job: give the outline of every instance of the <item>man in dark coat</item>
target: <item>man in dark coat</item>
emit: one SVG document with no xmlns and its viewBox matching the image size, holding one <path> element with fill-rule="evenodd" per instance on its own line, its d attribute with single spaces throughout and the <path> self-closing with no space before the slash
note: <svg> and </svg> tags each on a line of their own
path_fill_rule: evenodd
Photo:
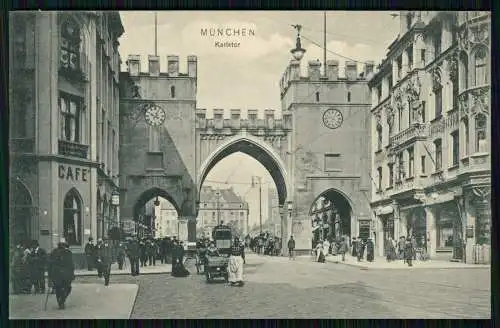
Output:
<svg viewBox="0 0 500 328">
<path fill-rule="evenodd" d="M 412 266 L 412 262 L 414 254 L 414 250 L 413 245 L 410 238 L 408 237 L 405 244 L 404 249 L 404 256 L 406 261 L 410 267 Z"/>
<path fill-rule="evenodd" d="M 373 262 L 374 258 L 374 244 L 372 239 L 370 238 L 369 238 L 366 244 L 367 254 L 367 261 L 372 262 Z"/>
<path fill-rule="evenodd" d="M 129 242 L 127 249 L 127 255 L 129 259 L 131 268 L 131 276 L 135 276 L 139 275 L 139 271 L 140 247 L 136 237 Z"/>
<path fill-rule="evenodd" d="M 45 250 L 39 247 L 39 244 L 37 240 L 34 240 L 32 246 L 33 250 L 29 258 L 30 275 L 31 279 L 31 283 L 34 287 L 35 293 L 45 293 L 45 274 L 46 268 L 47 254 Z"/>
<path fill-rule="evenodd" d="M 10 276 L 12 284 L 13 294 L 19 294 L 22 292 L 22 288 L 23 268 L 24 270 L 23 261 L 24 251 L 21 243 L 18 243 L 14 249 L 11 254 L 11 263 L 10 261 L 11 269 L 11 274 Z"/>
<path fill-rule="evenodd" d="M 144 239 L 139 242 L 140 256 L 141 267 L 147 266 L 147 247 Z"/>
<path fill-rule="evenodd" d="M 125 260 L 126 254 L 124 245 L 120 242 L 118 246 L 117 253 L 117 260 L 119 268 L 120 271 L 121 269 L 122 271 Z"/>
<path fill-rule="evenodd" d="M 87 266 L 89 271 L 92 271 L 95 265 L 96 260 L 95 247 L 96 247 L 93 243 L 93 238 L 89 236 L 88 242 L 85 246 L 85 249 L 84 249 L 86 257 Z"/>
<path fill-rule="evenodd" d="M 146 245 L 146 249 L 147 257 L 149 262 L 149 266 L 155 266 L 156 262 L 156 245 L 154 241 L 155 240 L 148 240 Z"/>
<path fill-rule="evenodd" d="M 103 269 L 101 264 L 98 260 L 98 258 L 100 250 L 103 246 L 103 240 L 101 239 L 99 239 L 96 246 L 94 251 L 95 253 L 95 264 L 97 268 L 98 277 L 102 278 L 103 276 Z"/>
<path fill-rule="evenodd" d="M 293 237 L 294 236 L 290 236 L 290 238 L 287 245 L 289 253 L 289 259 L 295 258 L 294 255 L 295 245 L 295 241 Z"/>
<path fill-rule="evenodd" d="M 102 269 L 102 272 L 105 280 L 104 285 L 107 286 L 109 285 L 110 274 L 112 261 L 112 249 L 107 239 L 103 240 L 103 244 L 99 249 L 98 257 L 98 261 Z"/>
<path fill-rule="evenodd" d="M 403 236 L 401 236 L 397 244 L 398 254 L 399 259 L 404 261 L 405 262 L 404 256 L 405 244 L 405 237 Z"/>
<path fill-rule="evenodd" d="M 352 246 L 351 254 L 353 257 L 357 257 L 358 243 L 358 241 L 355 236 L 354 238 L 353 236 L 351 244 Z"/>
<path fill-rule="evenodd" d="M 48 271 L 49 277 L 53 283 L 56 294 L 57 301 L 60 309 L 64 309 L 66 300 L 71 291 L 71 282 L 75 279 L 74 270 L 74 265 L 72 255 L 72 253 L 69 249 L 64 238 L 59 243 L 57 248 L 53 250 L 50 256 Z"/>
<path fill-rule="evenodd" d="M 160 241 L 159 249 L 160 247 L 160 260 L 162 264 L 165 263 L 167 263 L 167 240 L 168 239 L 164 238 Z"/>
</svg>

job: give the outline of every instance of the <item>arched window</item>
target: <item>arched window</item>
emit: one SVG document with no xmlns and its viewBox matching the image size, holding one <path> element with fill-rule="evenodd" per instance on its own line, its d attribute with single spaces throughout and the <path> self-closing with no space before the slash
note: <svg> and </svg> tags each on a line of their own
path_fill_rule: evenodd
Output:
<svg viewBox="0 0 500 328">
<path fill-rule="evenodd" d="M 171 86 L 170 92 L 171 94 L 171 98 L 175 98 L 175 86 Z"/>
<path fill-rule="evenodd" d="M 460 89 L 463 90 L 468 88 L 468 77 L 469 71 L 468 58 L 466 53 L 462 52 L 460 55 L 459 77 L 460 83 Z"/>
<path fill-rule="evenodd" d="M 382 126 L 379 124 L 378 123 L 376 128 L 377 134 L 377 151 L 382 149 L 383 135 L 383 133 Z"/>
<path fill-rule="evenodd" d="M 476 152 L 485 152 L 486 150 L 486 131 L 487 123 L 486 116 L 482 114 L 478 114 L 475 119 L 476 141 Z"/>
<path fill-rule="evenodd" d="M 80 196 L 76 189 L 71 189 L 67 194 L 64 200 L 63 232 L 63 235 L 69 245 L 82 245 L 82 204 Z"/>
<path fill-rule="evenodd" d="M 80 46 L 81 42 L 80 31 L 78 24 L 70 19 L 68 19 L 63 22 L 61 26 L 60 51 L 60 64 L 63 69 L 72 71 L 80 69 Z"/>
<path fill-rule="evenodd" d="M 488 84 L 487 61 L 487 54 L 485 49 L 483 48 L 479 48 L 475 53 L 474 57 L 475 75 L 475 86 Z"/>
<path fill-rule="evenodd" d="M 9 226 L 10 236 L 9 240 L 13 243 L 23 243 L 31 241 L 32 229 L 32 199 L 29 191 L 24 184 L 17 180 L 11 180 L 9 194 L 10 198 L 9 211 Z"/>
</svg>

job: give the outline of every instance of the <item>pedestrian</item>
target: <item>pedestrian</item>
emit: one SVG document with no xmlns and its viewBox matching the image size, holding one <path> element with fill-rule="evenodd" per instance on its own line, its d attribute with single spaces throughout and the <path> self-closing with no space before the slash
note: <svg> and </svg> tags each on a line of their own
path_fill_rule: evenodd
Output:
<svg viewBox="0 0 500 328">
<path fill-rule="evenodd" d="M 131 274 L 132 276 L 136 276 L 140 274 L 139 269 L 140 248 L 137 240 L 134 236 L 133 238 L 128 244 L 126 252 L 129 259 L 131 270 Z"/>
<path fill-rule="evenodd" d="M 110 275 L 111 271 L 112 257 L 112 249 L 107 239 L 107 238 L 103 240 L 103 245 L 99 248 L 98 259 L 99 264 L 101 268 L 104 279 L 105 280 L 104 285 L 107 286 L 109 285 Z"/>
<path fill-rule="evenodd" d="M 274 242 L 275 256 L 280 256 L 281 250 L 281 243 L 279 238 L 277 237 L 276 237 Z"/>
<path fill-rule="evenodd" d="M 233 245 L 231 249 L 231 254 L 229 258 L 228 269 L 228 279 L 231 285 L 232 286 L 236 286 L 243 287 L 243 260 L 241 250 L 242 249 L 240 245 L 238 237 L 235 237 Z"/>
<path fill-rule="evenodd" d="M 392 260 L 392 255 L 394 251 L 393 246 L 393 242 L 391 238 L 389 236 L 386 240 L 384 249 L 387 262 L 391 262 L 393 259 Z"/>
<path fill-rule="evenodd" d="M 373 262 L 374 260 L 374 243 L 372 239 L 370 238 L 369 238 L 366 244 L 367 256 L 367 261 L 369 262 Z"/>
<path fill-rule="evenodd" d="M 357 258 L 358 262 L 362 260 L 364 257 L 364 253 L 365 245 L 363 240 L 358 236 L 357 241 Z"/>
<path fill-rule="evenodd" d="M 95 264 L 97 269 L 98 277 L 101 278 L 103 277 L 103 269 L 101 264 L 98 260 L 100 250 L 103 246 L 103 240 L 100 238 L 99 238 L 95 247 Z"/>
<path fill-rule="evenodd" d="M 149 261 L 149 266 L 155 266 L 156 264 L 156 243 L 153 241 L 155 240 L 149 240 L 147 244 L 147 249 L 146 247 L 147 252 L 147 256 Z"/>
<path fill-rule="evenodd" d="M 412 247 L 414 251 L 413 254 L 414 254 L 413 256 L 413 260 L 416 261 L 416 256 L 417 244 L 417 240 L 414 234 L 411 239 Z"/>
<path fill-rule="evenodd" d="M 258 242 L 258 253 L 259 255 L 263 254 L 264 250 L 264 237 L 262 236 L 260 236 Z"/>
<path fill-rule="evenodd" d="M 48 270 L 49 278 L 52 282 L 54 286 L 57 301 L 60 309 L 65 309 L 65 302 L 70 293 L 72 288 L 71 285 L 75 278 L 73 258 L 65 239 L 63 237 L 58 244 L 58 247 L 51 252 L 50 256 Z"/>
<path fill-rule="evenodd" d="M 404 252 L 405 248 L 405 237 L 403 236 L 401 236 L 397 245 L 398 251 L 398 258 L 404 262 L 405 262 Z"/>
<path fill-rule="evenodd" d="M 176 240 L 174 243 L 172 251 L 172 264 L 171 275 L 175 277 L 186 277 L 190 275 L 189 271 L 183 266 L 184 249 L 181 241 L 179 244 Z"/>
<path fill-rule="evenodd" d="M 95 247 L 96 247 L 93 243 L 93 238 L 89 236 L 87 244 L 85 246 L 84 253 L 85 251 L 87 265 L 88 271 L 92 271 L 95 265 L 96 260 L 95 255 Z"/>
<path fill-rule="evenodd" d="M 37 240 L 33 240 L 32 245 L 33 250 L 30 256 L 30 262 L 29 260 L 31 282 L 30 287 L 34 285 L 34 292 L 44 294 L 46 286 L 45 285 L 45 276 L 46 268 L 47 254 L 45 250 L 39 247 L 39 244 Z"/>
<path fill-rule="evenodd" d="M 159 248 L 160 254 L 160 260 L 161 264 L 167 263 L 167 239 L 165 236 L 160 242 Z"/>
<path fill-rule="evenodd" d="M 406 240 L 404 251 L 404 255 L 405 259 L 408 264 L 409 267 L 413 266 L 412 265 L 412 260 L 414 257 L 415 250 L 414 250 L 412 242 L 410 238 L 408 237 Z"/>
<path fill-rule="evenodd" d="M 121 269 L 122 271 L 125 260 L 126 254 L 125 249 L 123 243 L 119 243 L 118 249 L 117 252 L 117 260 L 119 268 L 120 271 Z"/>
<path fill-rule="evenodd" d="M 241 256 L 243 260 L 243 263 L 246 264 L 245 255 L 245 245 L 243 241 L 241 241 L 240 244 L 240 250 Z"/>
<path fill-rule="evenodd" d="M 320 239 L 318 243 L 316 246 L 316 261 L 320 263 L 325 263 L 325 259 L 323 241 L 321 240 Z"/>
<path fill-rule="evenodd" d="M 147 266 L 147 247 L 144 239 L 140 239 L 142 240 L 139 242 L 140 253 L 140 257 L 141 267 Z"/>
<path fill-rule="evenodd" d="M 345 254 L 348 250 L 347 241 L 346 243 L 345 237 L 342 237 L 339 247 L 339 253 L 340 253 L 342 257 L 342 260 L 344 263 L 345 259 Z"/>
<path fill-rule="evenodd" d="M 21 243 L 17 243 L 14 249 L 11 253 L 11 260 L 10 264 L 11 268 L 11 274 L 10 276 L 12 284 L 12 288 L 13 294 L 21 294 L 23 287 L 23 260 L 24 252 Z"/>
<path fill-rule="evenodd" d="M 293 237 L 294 236 L 290 236 L 287 247 L 288 247 L 289 255 L 289 259 L 295 259 L 294 248 L 295 250 L 295 241 Z"/>
<path fill-rule="evenodd" d="M 351 254 L 353 257 L 357 257 L 358 249 L 358 241 L 355 236 L 354 238 L 353 236 L 352 241 L 351 245 L 352 244 Z"/>
<path fill-rule="evenodd" d="M 326 238 L 325 241 L 323 243 L 323 250 L 325 258 L 327 257 L 329 253 L 331 248 L 330 249 L 331 245 L 330 243 Z M 332 248 L 334 244 L 332 242 Z"/>
</svg>

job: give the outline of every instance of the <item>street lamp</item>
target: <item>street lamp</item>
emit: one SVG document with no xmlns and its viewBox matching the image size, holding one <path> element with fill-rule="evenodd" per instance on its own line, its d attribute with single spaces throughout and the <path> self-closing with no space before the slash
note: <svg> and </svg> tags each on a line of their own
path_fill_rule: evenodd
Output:
<svg viewBox="0 0 500 328">
<path fill-rule="evenodd" d="M 292 49 L 291 52 L 295 60 L 300 61 L 303 57 L 306 51 L 306 50 L 301 47 L 300 31 L 302 27 L 302 25 L 298 24 L 296 25 L 292 25 L 297 31 L 296 45 L 295 49 Z"/>
</svg>

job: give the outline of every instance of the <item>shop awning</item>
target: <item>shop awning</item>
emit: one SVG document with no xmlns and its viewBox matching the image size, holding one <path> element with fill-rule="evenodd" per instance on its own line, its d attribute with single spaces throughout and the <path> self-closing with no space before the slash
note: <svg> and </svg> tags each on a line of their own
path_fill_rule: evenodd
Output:
<svg viewBox="0 0 500 328">
<path fill-rule="evenodd" d="M 393 206 L 385 206 L 381 208 L 376 210 L 376 215 L 385 215 L 390 214 L 394 212 Z"/>
</svg>

